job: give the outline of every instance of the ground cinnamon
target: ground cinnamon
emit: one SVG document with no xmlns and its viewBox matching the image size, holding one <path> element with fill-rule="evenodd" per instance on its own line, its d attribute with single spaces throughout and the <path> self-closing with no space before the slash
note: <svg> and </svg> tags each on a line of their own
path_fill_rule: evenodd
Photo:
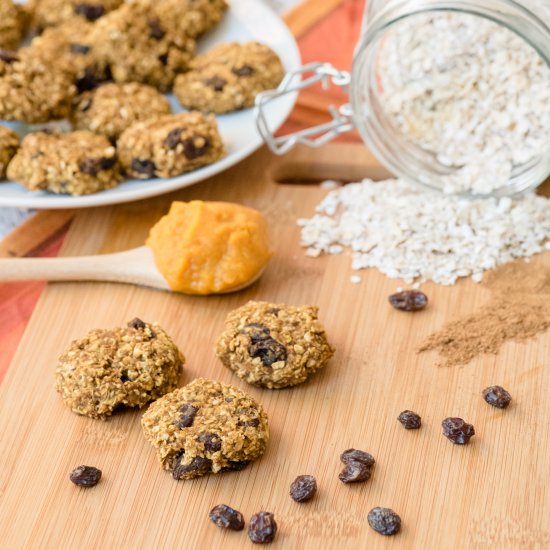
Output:
<svg viewBox="0 0 550 550">
<path fill-rule="evenodd" d="M 421 344 L 417 351 L 437 350 L 440 356 L 439 366 L 452 366 L 466 364 L 479 355 L 485 353 L 497 354 L 503 343 L 509 340 L 525 341 L 550 328 L 550 266 L 538 262 L 530 264 L 520 261 L 502 266 L 487 275 L 483 285 L 492 292 L 490 300 L 475 313 L 447 324 L 439 331 L 432 334 Z"/>
</svg>

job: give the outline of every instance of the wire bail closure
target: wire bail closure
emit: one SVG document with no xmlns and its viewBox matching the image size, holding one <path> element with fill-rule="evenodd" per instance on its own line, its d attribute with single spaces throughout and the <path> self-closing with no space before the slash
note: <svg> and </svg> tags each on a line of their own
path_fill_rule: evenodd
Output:
<svg viewBox="0 0 550 550">
<path fill-rule="evenodd" d="M 351 74 L 347 71 L 338 70 L 328 63 L 315 62 L 305 65 L 298 70 L 287 73 L 276 89 L 263 92 L 256 97 L 254 113 L 258 130 L 264 141 L 272 152 L 279 155 L 285 154 L 297 144 L 301 143 L 309 147 L 317 148 L 327 143 L 339 135 L 346 133 L 355 128 L 350 102 L 337 107 L 330 105 L 328 111 L 332 118 L 332 121 L 281 136 L 275 136 L 268 126 L 265 111 L 266 105 L 284 95 L 298 92 L 320 82 L 324 91 L 331 85 L 339 86 L 348 96 L 351 79 Z M 297 76 L 299 81 L 295 82 Z"/>
</svg>

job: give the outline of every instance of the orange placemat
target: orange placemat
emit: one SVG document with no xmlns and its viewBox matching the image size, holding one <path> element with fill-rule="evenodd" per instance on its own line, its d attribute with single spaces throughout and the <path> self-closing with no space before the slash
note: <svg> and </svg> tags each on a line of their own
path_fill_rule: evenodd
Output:
<svg viewBox="0 0 550 550">
<path fill-rule="evenodd" d="M 316 61 L 326 61 L 332 63 L 336 68 L 347 70 L 351 68 L 353 51 L 359 36 L 364 4 L 363 0 L 343 0 L 340 5 L 303 34 L 298 41 L 304 63 Z M 45 283 L 13 283 L 0 285 L 0 382 L 4 376 Z M 338 105 L 347 102 L 347 97 L 339 89 L 333 88 L 325 92 L 316 87 L 301 93 L 296 106 L 281 131 L 286 133 L 301 128 L 321 123 L 327 119 L 327 109 L 330 104 Z M 36 256 L 57 256 L 63 241 L 64 234 L 58 236 L 46 246 L 33 252 Z M 360 140 L 356 133 L 352 133 L 338 138 L 347 141 Z M 315 4 L 309 0 L 304 6 Z"/>
</svg>

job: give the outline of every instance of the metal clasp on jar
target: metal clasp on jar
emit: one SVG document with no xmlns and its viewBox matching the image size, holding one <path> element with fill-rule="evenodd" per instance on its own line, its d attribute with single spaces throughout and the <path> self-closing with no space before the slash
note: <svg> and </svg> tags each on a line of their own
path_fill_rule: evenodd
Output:
<svg viewBox="0 0 550 550">
<path fill-rule="evenodd" d="M 347 71 L 338 70 L 328 63 L 317 62 L 308 64 L 295 71 L 287 73 L 277 89 L 260 93 L 256 98 L 255 107 L 256 125 L 264 141 L 273 153 L 283 155 L 299 143 L 315 148 L 326 144 L 337 136 L 348 132 L 355 128 L 351 106 L 348 102 L 338 107 L 330 106 L 328 111 L 333 119 L 329 122 L 277 137 L 268 126 L 265 114 L 265 106 L 282 96 L 288 94 L 297 93 L 301 90 L 308 88 L 319 82 L 326 91 L 330 85 L 339 86 L 348 96 L 351 78 L 351 74 Z"/>
</svg>

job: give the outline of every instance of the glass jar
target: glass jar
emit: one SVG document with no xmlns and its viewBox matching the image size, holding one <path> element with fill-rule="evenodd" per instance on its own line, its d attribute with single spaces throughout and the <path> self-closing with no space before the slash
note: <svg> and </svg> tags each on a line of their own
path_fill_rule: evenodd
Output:
<svg viewBox="0 0 550 550">
<path fill-rule="evenodd" d="M 461 0 L 449 1 L 427 0 L 368 0 L 360 39 L 355 52 L 351 74 L 322 63 L 305 66 L 297 73 L 288 74 L 278 89 L 259 95 L 256 105 L 258 127 L 266 142 L 275 153 L 282 154 L 299 142 L 314 146 L 322 145 L 339 134 L 357 128 L 364 142 L 383 164 L 396 175 L 434 189 L 466 196 L 500 196 L 517 194 L 538 186 L 550 173 L 550 0 Z M 262 106 L 283 93 L 295 92 L 318 81 L 344 87 L 350 95 L 350 104 L 331 109 L 332 122 L 290 135 L 275 137 L 269 132 L 262 115 Z"/>
</svg>

